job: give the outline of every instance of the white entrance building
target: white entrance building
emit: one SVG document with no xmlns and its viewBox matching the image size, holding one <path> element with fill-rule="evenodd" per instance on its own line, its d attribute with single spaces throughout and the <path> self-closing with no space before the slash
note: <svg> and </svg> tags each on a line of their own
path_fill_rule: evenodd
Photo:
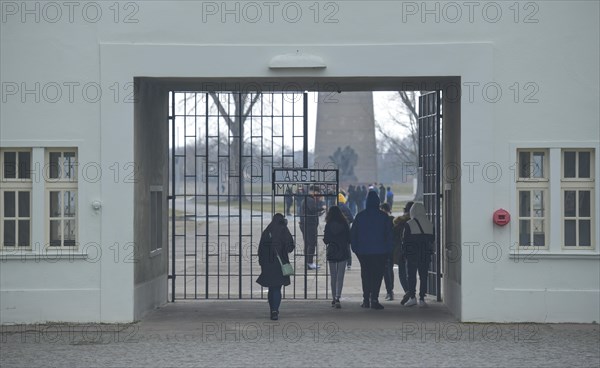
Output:
<svg viewBox="0 0 600 368">
<path fill-rule="evenodd" d="M 0 70 L 1 91 L 0 128 L 0 318 L 1 324 L 55 321 L 90 322 L 126 322 L 138 319 L 147 311 L 167 302 L 167 233 L 147 231 L 167 222 L 166 214 L 152 223 L 151 208 L 166 207 L 168 141 L 160 125 L 166 122 L 168 90 L 225 88 L 266 89 L 330 90 L 332 83 L 342 91 L 379 90 L 442 90 L 444 96 L 443 161 L 443 300 L 460 321 L 594 322 L 600 320 L 600 19 L 599 1 L 504 2 L 408 2 L 404 1 L 266 2 L 141 1 L 137 2 L 85 2 L 1 1 Z M 501 208 L 510 212 L 511 221 L 503 227 L 492 223 L 493 212 Z"/>
</svg>

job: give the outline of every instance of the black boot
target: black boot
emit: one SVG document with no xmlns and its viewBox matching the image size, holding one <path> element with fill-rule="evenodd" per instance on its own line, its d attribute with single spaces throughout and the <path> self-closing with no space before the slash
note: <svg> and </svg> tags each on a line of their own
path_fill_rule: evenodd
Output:
<svg viewBox="0 0 600 368">
<path fill-rule="evenodd" d="M 378 300 L 372 300 L 370 304 L 371 309 L 380 310 L 384 309 L 384 306 L 379 303 Z"/>
</svg>

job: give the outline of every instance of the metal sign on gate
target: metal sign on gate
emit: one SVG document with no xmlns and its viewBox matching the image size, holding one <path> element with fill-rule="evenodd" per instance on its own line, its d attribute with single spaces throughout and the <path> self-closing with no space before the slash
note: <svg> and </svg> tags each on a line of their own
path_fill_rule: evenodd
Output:
<svg viewBox="0 0 600 368">
<path fill-rule="evenodd" d="M 273 169 L 272 180 L 273 196 L 285 196 L 290 193 L 297 193 L 301 191 L 307 194 L 311 188 L 326 197 L 329 196 L 336 197 L 339 191 L 339 170 L 335 169 L 315 169 L 293 168 L 286 168 L 282 169 Z"/>
</svg>

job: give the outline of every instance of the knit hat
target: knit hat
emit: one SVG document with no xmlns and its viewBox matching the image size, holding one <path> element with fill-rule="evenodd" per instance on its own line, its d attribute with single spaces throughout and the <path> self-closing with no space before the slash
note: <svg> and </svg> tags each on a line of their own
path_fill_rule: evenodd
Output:
<svg viewBox="0 0 600 368">
<path fill-rule="evenodd" d="M 344 204 L 346 203 L 346 199 L 344 195 L 341 193 L 339 193 L 338 196 L 338 201 L 340 204 Z"/>
</svg>

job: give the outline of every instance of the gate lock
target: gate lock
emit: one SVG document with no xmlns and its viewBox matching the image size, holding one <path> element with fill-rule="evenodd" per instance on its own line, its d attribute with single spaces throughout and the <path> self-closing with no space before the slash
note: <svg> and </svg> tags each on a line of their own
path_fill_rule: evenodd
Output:
<svg viewBox="0 0 600 368">
<path fill-rule="evenodd" d="M 509 212 L 501 208 L 501 209 L 496 210 L 493 215 L 493 221 L 496 225 L 503 226 L 509 223 L 510 221 L 510 216 Z"/>
</svg>

